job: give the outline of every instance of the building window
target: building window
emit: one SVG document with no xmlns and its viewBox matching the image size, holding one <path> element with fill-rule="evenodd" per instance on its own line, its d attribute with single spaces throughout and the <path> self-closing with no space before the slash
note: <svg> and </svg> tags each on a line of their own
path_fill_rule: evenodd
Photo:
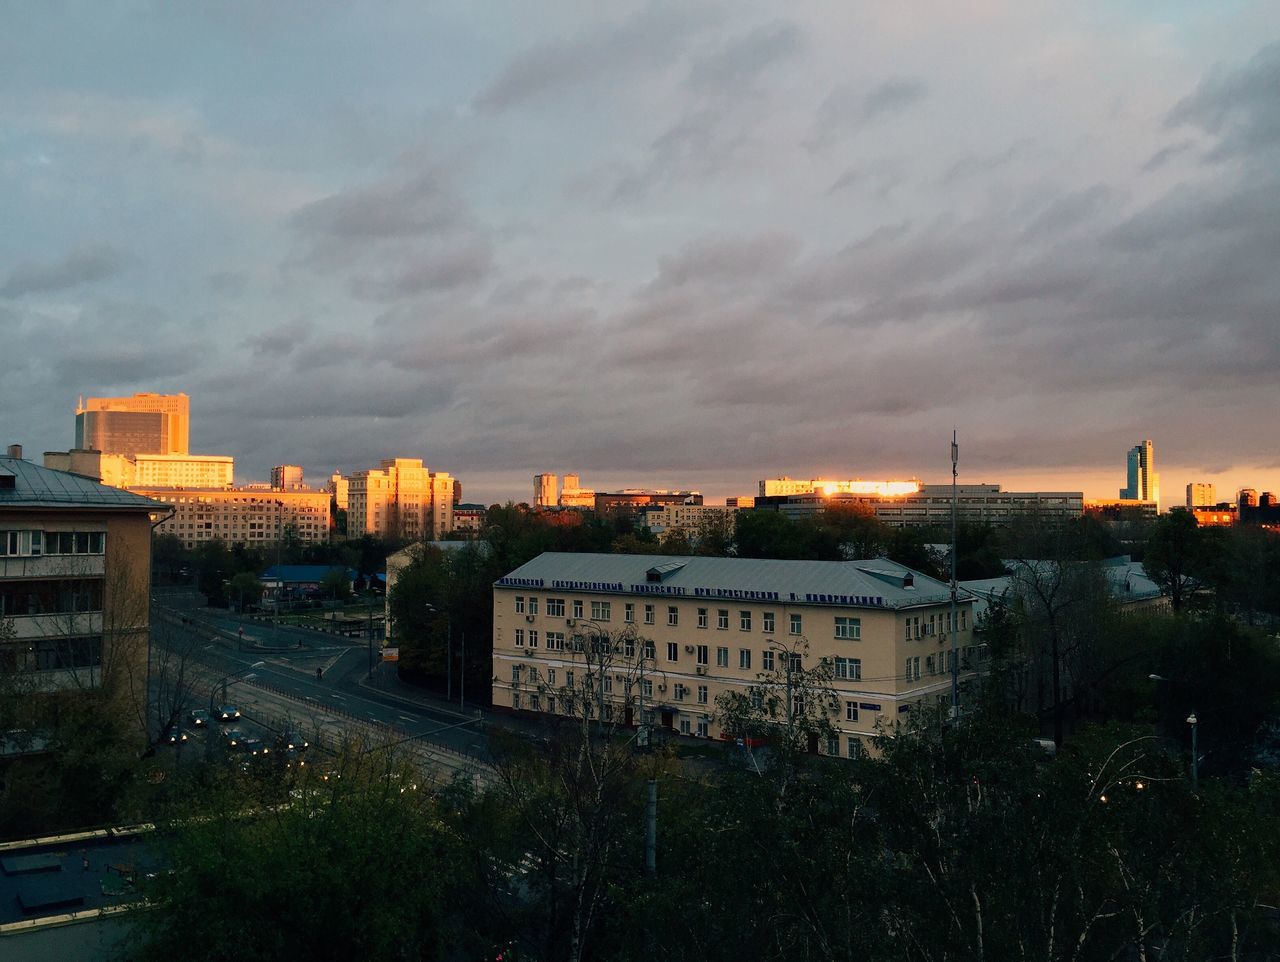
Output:
<svg viewBox="0 0 1280 962">
<path fill-rule="evenodd" d="M 668 662 L 674 662 L 678 661 L 679 644 L 675 642 L 668 642 L 666 648 L 667 655 L 666 655 Z"/>
<path fill-rule="evenodd" d="M 642 679 L 641 686 L 641 691 L 642 697 L 652 699 L 653 695 L 653 685 L 651 679 Z"/>
<path fill-rule="evenodd" d="M 727 630 L 729 627 L 729 611 L 726 609 L 719 609 L 717 613 L 717 626 L 718 630 Z"/>
<path fill-rule="evenodd" d="M 607 601 L 596 601 L 591 601 L 592 619 L 600 621 L 609 621 L 611 618 L 611 602 Z"/>
<path fill-rule="evenodd" d="M 847 701 L 845 704 L 845 717 L 846 721 L 855 722 L 859 721 L 858 714 L 858 703 L 853 701 Z"/>
<path fill-rule="evenodd" d="M 525 596 L 515 596 L 515 613 L 520 614 L 525 613 Z"/>
<path fill-rule="evenodd" d="M 41 671 L 96 667 L 101 664 L 102 652 L 102 637 L 85 637 L 66 639 L 46 639 L 37 641 L 35 646 L 36 670 Z"/>
<path fill-rule="evenodd" d="M 528 598 L 528 614 L 533 615 L 538 615 L 538 598 L 532 596 Z"/>
<path fill-rule="evenodd" d="M 799 614 L 791 614 L 789 632 L 792 636 L 797 636 L 802 634 L 802 616 Z"/>
<path fill-rule="evenodd" d="M 775 631 L 775 613 L 771 612 L 764 612 L 762 618 L 763 622 L 762 629 L 767 634 L 773 634 Z"/>
<path fill-rule="evenodd" d="M 524 647 L 525 642 L 524 637 L 524 629 L 515 629 L 514 634 L 514 643 L 516 647 Z"/>
<path fill-rule="evenodd" d="M 624 619 L 625 623 L 634 623 L 634 603 L 624 603 Z"/>
<path fill-rule="evenodd" d="M 522 665 L 512 665 L 512 684 L 517 685 L 521 683 Z"/>
<path fill-rule="evenodd" d="M 579 599 L 574 599 L 572 603 L 572 616 L 576 619 L 580 619 L 584 617 L 584 608 L 583 601 Z"/>
<path fill-rule="evenodd" d="M 827 749 L 826 754 L 830 756 L 838 756 L 841 754 L 840 747 L 840 736 L 836 733 L 829 733 L 827 740 Z"/>
<path fill-rule="evenodd" d="M 856 659 L 837 657 L 835 660 L 835 678 L 843 680 L 861 680 L 861 663 L 860 659 Z"/>
<path fill-rule="evenodd" d="M 556 598 L 548 598 L 546 601 L 546 615 L 556 617 L 563 617 L 565 613 L 565 603 L 564 599 Z"/>
<path fill-rule="evenodd" d="M 667 613 L 667 622 L 668 626 L 678 626 L 679 620 L 679 614 L 677 606 L 668 606 Z"/>
<path fill-rule="evenodd" d="M 521 694 L 517 692 L 512 694 L 512 707 L 516 710 L 520 710 L 522 706 L 521 703 Z"/>
<path fill-rule="evenodd" d="M 613 682 L 612 675 L 605 673 L 602 677 L 602 685 L 604 693 L 611 693 L 613 688 Z"/>
<path fill-rule="evenodd" d="M 538 647 L 538 632 L 535 630 L 528 630 L 528 647 L 532 649 Z"/>
<path fill-rule="evenodd" d="M 728 667 L 729 661 L 729 651 L 728 647 L 717 647 L 717 659 L 716 661 L 717 667 Z"/>
<path fill-rule="evenodd" d="M 681 718 L 679 725 L 680 734 L 689 735 L 691 732 L 691 724 L 689 719 L 685 719 Z"/>
<path fill-rule="evenodd" d="M 654 605 L 650 604 L 644 604 L 644 623 L 647 625 L 651 625 L 655 624 L 655 620 Z"/>
<path fill-rule="evenodd" d="M 739 668 L 743 670 L 749 670 L 751 667 L 751 649 L 740 649 L 739 654 Z"/>
<path fill-rule="evenodd" d="M 708 686 L 704 685 L 699 685 L 697 688 L 697 700 L 699 704 L 708 704 Z"/>
<path fill-rule="evenodd" d="M 745 631 L 750 631 L 752 627 L 752 613 L 748 610 L 740 610 L 739 614 L 740 626 L 740 630 Z"/>
<path fill-rule="evenodd" d="M 965 610 L 959 610 L 959 622 L 961 631 L 967 629 L 967 614 Z"/>
<path fill-rule="evenodd" d="M 709 738 L 709 722 L 704 719 L 697 722 L 697 733 L 698 737 Z"/>
<path fill-rule="evenodd" d="M 707 645 L 696 645 L 696 663 L 703 666 L 708 665 L 709 651 Z"/>
<path fill-rule="evenodd" d="M 547 631 L 545 637 L 547 650 L 565 651 L 565 636 L 563 632 L 559 632 Z"/>
<path fill-rule="evenodd" d="M 860 618 L 852 617 L 835 617 L 835 636 L 837 639 L 860 640 Z"/>
<path fill-rule="evenodd" d="M 565 688 L 570 691 L 572 691 L 574 687 L 574 674 L 572 670 L 567 670 L 565 674 Z"/>
<path fill-rule="evenodd" d="M 682 684 L 675 684 L 673 690 L 673 698 L 677 701 L 683 701 L 686 694 L 686 687 Z"/>
<path fill-rule="evenodd" d="M 642 658 L 652 661 L 656 659 L 655 642 L 650 639 L 644 639 L 642 649 Z"/>
<path fill-rule="evenodd" d="M 546 671 L 546 685 L 554 687 L 556 683 L 556 668 L 548 668 Z"/>
<path fill-rule="evenodd" d="M 767 649 L 762 652 L 762 670 L 766 672 L 771 672 L 775 669 L 774 651 L 771 649 Z"/>
<path fill-rule="evenodd" d="M 634 635 L 628 634 L 624 639 L 624 656 L 627 658 L 634 658 L 635 654 L 635 639 Z"/>
<path fill-rule="evenodd" d="M 541 700 L 540 695 L 536 694 L 530 695 L 531 710 L 536 711 L 541 711 Z"/>
<path fill-rule="evenodd" d="M 708 608 L 697 608 L 697 627 L 704 629 L 708 627 Z"/>
<path fill-rule="evenodd" d="M 862 744 L 861 739 L 855 736 L 849 736 L 848 741 L 848 758 L 855 759 L 862 757 Z"/>
<path fill-rule="evenodd" d="M 790 671 L 793 673 L 799 673 L 802 669 L 802 656 L 798 653 L 789 653 L 788 657 L 789 659 Z"/>
</svg>

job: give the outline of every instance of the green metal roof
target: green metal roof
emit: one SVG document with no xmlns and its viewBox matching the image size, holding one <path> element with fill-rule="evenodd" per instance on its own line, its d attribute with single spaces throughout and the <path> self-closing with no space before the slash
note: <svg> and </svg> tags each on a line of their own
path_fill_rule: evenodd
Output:
<svg viewBox="0 0 1280 962">
<path fill-rule="evenodd" d="M 74 507 L 90 507 L 114 510 L 151 511 L 169 511 L 167 506 L 123 489 L 108 486 L 81 476 L 38 466 L 26 460 L 13 458 L 0 458 L 0 476 L 13 476 L 13 487 L 0 482 L 0 509 L 8 507 L 36 508 L 49 506 Z"/>
</svg>

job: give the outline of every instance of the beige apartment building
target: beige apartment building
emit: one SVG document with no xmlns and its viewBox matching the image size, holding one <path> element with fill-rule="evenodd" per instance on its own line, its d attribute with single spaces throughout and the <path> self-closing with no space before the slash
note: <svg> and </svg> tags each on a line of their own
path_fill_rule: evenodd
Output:
<svg viewBox="0 0 1280 962">
<path fill-rule="evenodd" d="M 173 514 L 156 528 L 156 533 L 174 535 L 189 549 L 211 541 L 219 540 L 228 544 L 273 545 L 289 533 L 304 543 L 326 543 L 329 539 L 329 493 L 313 491 L 278 491 L 266 489 L 133 488 L 133 492 L 160 502 L 173 510 Z"/>
<path fill-rule="evenodd" d="M 819 514 L 830 507 L 860 507 L 871 510 L 880 521 L 890 527 L 945 526 L 950 524 L 952 505 L 952 489 L 950 484 L 919 484 L 915 491 L 895 494 L 816 490 L 811 493 L 758 497 L 755 502 L 755 510 L 776 510 L 795 519 Z M 1007 525 L 1020 518 L 1035 517 L 1065 521 L 1080 517 L 1084 509 L 1083 492 L 1005 492 L 999 484 L 971 484 L 957 486 L 955 498 L 959 523 L 999 526 Z M 905 482 L 882 482 L 891 485 Z"/>
<path fill-rule="evenodd" d="M 44 467 L 70 472 L 116 487 L 230 487 L 234 480 L 234 458 L 229 456 L 140 454 L 132 456 L 109 454 L 92 450 L 73 449 L 66 452 L 44 452 Z"/>
<path fill-rule="evenodd" d="M 140 728 L 145 722 L 152 515 L 160 516 L 165 509 L 146 498 L 74 475 L 41 467 L 22 459 L 19 448 L 0 460 L 0 620 L 6 629 L 0 636 L 0 666 L 18 685 L 28 680 L 31 694 L 104 690 Z"/>
<path fill-rule="evenodd" d="M 455 480 L 448 473 L 429 470 L 420 459 L 396 458 L 381 461 L 381 468 L 357 472 L 347 478 L 347 535 L 351 537 L 372 536 L 397 538 L 409 541 L 441 539 L 454 529 Z"/>
<path fill-rule="evenodd" d="M 189 397 L 185 394 L 167 395 L 152 393 L 138 393 L 128 397 L 81 398 L 76 411 L 75 447 L 131 456 L 142 453 L 186 455 L 189 449 Z"/>
<path fill-rule="evenodd" d="M 545 553 L 502 578 L 494 585 L 493 704 L 518 711 L 565 713 L 590 667 L 583 640 L 597 631 L 635 639 L 626 646 L 616 673 L 606 670 L 599 685 L 606 715 L 631 692 L 638 696 L 639 717 L 627 716 L 627 723 L 643 721 L 689 737 L 723 738 L 716 707 L 716 696 L 727 690 L 749 695 L 788 662 L 806 670 L 825 662 L 831 671 L 830 692 L 838 709 L 830 718 L 835 734 L 820 750 L 828 754 L 858 755 L 881 726 L 891 726 L 914 709 L 950 702 L 950 593 L 947 585 L 885 559 L 842 562 L 796 561 L 598 554 Z M 978 657 L 972 632 L 972 599 L 958 604 L 956 643 L 963 681 L 973 676 Z"/>
<path fill-rule="evenodd" d="M 694 539 L 703 533 L 709 525 L 726 522 L 731 523 L 737 507 L 695 504 L 665 504 L 644 510 L 643 516 L 644 522 L 655 534 L 663 534 L 673 531 L 679 531 L 689 538 Z"/>
</svg>

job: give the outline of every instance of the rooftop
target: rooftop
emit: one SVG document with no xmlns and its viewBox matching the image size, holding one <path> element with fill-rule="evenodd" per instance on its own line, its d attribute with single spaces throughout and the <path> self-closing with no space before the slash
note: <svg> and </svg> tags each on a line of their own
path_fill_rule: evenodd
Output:
<svg viewBox="0 0 1280 962">
<path fill-rule="evenodd" d="M 884 558 L 846 562 L 547 552 L 518 568 L 497 582 L 498 587 L 524 587 L 591 593 L 624 593 L 748 600 L 775 600 L 783 603 L 902 608 L 948 601 L 949 585 Z"/>
<path fill-rule="evenodd" d="M 113 510 L 152 511 L 165 511 L 166 507 L 146 497 L 96 482 L 78 475 L 42 467 L 24 459 L 4 457 L 0 459 L 0 478 L 7 479 L 0 483 L 0 508 L 9 507 L 35 508 L 52 506 L 101 508 Z M 7 482 L 12 477 L 12 486 Z"/>
</svg>

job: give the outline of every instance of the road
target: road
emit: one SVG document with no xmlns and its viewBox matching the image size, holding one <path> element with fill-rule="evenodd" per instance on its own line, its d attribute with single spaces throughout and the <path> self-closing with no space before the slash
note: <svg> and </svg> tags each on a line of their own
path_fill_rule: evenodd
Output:
<svg viewBox="0 0 1280 962">
<path fill-rule="evenodd" d="M 367 648 L 335 636 L 304 629 L 276 628 L 258 622 L 246 622 L 243 649 L 238 639 L 239 620 L 224 613 L 158 606 L 155 618 L 167 621 L 176 631 L 206 634 L 213 640 L 196 649 L 207 691 L 224 675 L 253 674 L 252 680 L 232 679 L 227 696 L 252 720 L 255 714 L 306 722 L 322 732 L 343 733 L 357 726 L 357 733 L 386 740 L 411 738 L 420 743 L 445 768 L 485 767 L 489 757 L 475 712 L 411 701 L 362 683 L 368 672 Z M 270 651 L 253 645 L 276 646 L 284 638 L 304 642 L 305 647 Z M 323 680 L 316 681 L 315 668 L 323 669 Z M 226 635 L 216 638 L 210 628 L 218 628 Z M 375 672 L 375 681 L 386 676 Z"/>
</svg>

